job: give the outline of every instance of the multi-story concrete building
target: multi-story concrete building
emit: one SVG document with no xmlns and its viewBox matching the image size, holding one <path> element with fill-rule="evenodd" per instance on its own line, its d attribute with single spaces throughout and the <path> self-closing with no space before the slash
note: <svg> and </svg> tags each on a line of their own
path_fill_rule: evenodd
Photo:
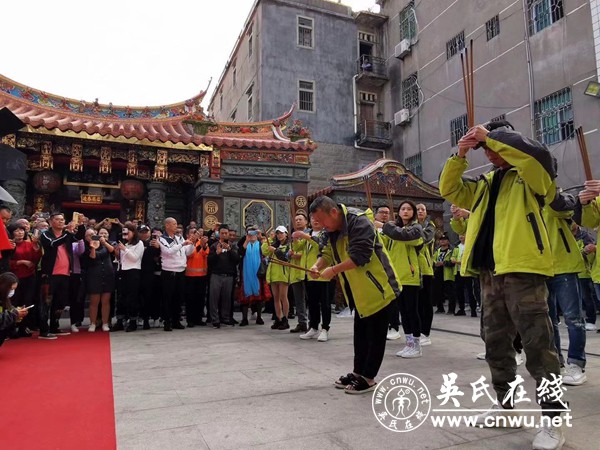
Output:
<svg viewBox="0 0 600 450">
<path fill-rule="evenodd" d="M 393 145 L 388 155 L 402 162 L 427 182 L 436 184 L 442 164 L 456 148 L 456 144 L 467 128 L 460 53 L 473 39 L 475 76 L 475 121 L 480 123 L 496 118 L 506 118 L 518 131 L 546 143 L 559 162 L 559 183 L 566 188 L 583 184 L 584 174 L 574 130 L 581 125 L 584 129 L 592 167 L 600 167 L 600 149 L 598 126 L 600 119 L 600 99 L 585 94 L 589 81 L 598 82 L 600 53 L 599 1 L 593 0 L 450 0 L 441 2 L 436 0 L 379 0 L 380 14 L 388 18 L 379 29 L 390 82 L 383 84 L 383 118 L 393 124 Z M 491 168 L 482 152 L 472 152 L 468 175 L 476 175 Z M 599 169 L 594 172 L 596 177 L 600 177 Z"/>
<path fill-rule="evenodd" d="M 311 130 L 313 140 L 318 143 L 318 148 L 311 157 L 310 181 L 309 190 L 314 191 L 327 186 L 332 175 L 355 171 L 383 156 L 385 149 L 391 146 L 389 123 L 377 122 L 377 111 L 375 107 L 379 99 L 370 89 L 356 90 L 354 82 L 359 77 L 363 86 L 379 89 L 382 82 L 387 82 L 387 69 L 377 57 L 381 52 L 374 34 L 359 34 L 362 21 L 379 26 L 385 18 L 371 13 L 360 13 L 355 17 L 350 7 L 336 2 L 324 0 L 256 0 L 210 101 L 209 110 L 217 121 L 246 122 L 266 120 L 279 116 L 293 104 L 297 105 L 293 116 Z M 360 56 L 368 48 L 375 60 L 360 60 Z M 359 113 L 362 118 L 368 117 L 370 121 L 359 123 Z"/>
</svg>

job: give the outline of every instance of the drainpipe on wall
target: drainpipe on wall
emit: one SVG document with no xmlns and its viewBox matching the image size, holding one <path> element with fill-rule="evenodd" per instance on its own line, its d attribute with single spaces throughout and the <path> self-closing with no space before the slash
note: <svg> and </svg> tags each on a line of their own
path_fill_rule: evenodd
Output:
<svg viewBox="0 0 600 450">
<path fill-rule="evenodd" d="M 358 74 L 354 75 L 352 80 L 353 94 L 353 103 L 354 125 L 354 135 L 356 136 L 358 132 L 358 124 L 357 91 L 356 83 Z M 362 147 L 358 145 L 358 141 L 354 138 L 354 148 L 363 150 L 374 151 L 381 151 L 382 155 L 382 158 L 386 158 L 386 151 L 384 150 L 375 149 L 366 147 Z"/>
</svg>

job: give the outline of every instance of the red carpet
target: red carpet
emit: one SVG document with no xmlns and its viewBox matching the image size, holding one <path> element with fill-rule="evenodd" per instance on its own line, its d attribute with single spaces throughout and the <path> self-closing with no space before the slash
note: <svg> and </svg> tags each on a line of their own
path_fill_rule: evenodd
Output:
<svg viewBox="0 0 600 450">
<path fill-rule="evenodd" d="M 6 341 L 0 349 L 0 375 L 2 379 L 0 442 L 0 449 L 21 450 L 116 449 L 116 441 L 109 333 L 96 332 L 92 334 L 83 331 L 49 341 L 27 338 Z"/>
</svg>

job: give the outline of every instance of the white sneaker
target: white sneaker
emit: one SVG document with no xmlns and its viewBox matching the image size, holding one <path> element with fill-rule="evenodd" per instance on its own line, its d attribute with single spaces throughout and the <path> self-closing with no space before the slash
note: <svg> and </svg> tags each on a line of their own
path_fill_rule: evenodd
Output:
<svg viewBox="0 0 600 450">
<path fill-rule="evenodd" d="M 515 358 L 516 362 L 516 365 L 519 366 L 523 364 L 523 356 L 521 354 L 517 353 L 516 354 Z"/>
<path fill-rule="evenodd" d="M 587 381 L 587 377 L 584 372 L 582 368 L 575 364 L 567 364 L 565 368 L 562 382 L 566 385 L 576 386 L 584 383 Z"/>
<path fill-rule="evenodd" d="M 96 325 L 94 324 L 90 324 L 89 329 L 88 327 L 88 332 L 95 332 L 96 330 Z"/>
<path fill-rule="evenodd" d="M 74 324 L 72 325 L 71 326 L 71 332 L 76 333 L 80 332 L 79 331 L 78 327 Z"/>
<path fill-rule="evenodd" d="M 585 327 L 586 331 L 597 331 L 597 328 L 595 324 L 590 323 L 586 323 Z"/>
<path fill-rule="evenodd" d="M 388 331 L 386 339 L 389 340 L 396 340 L 401 338 L 402 337 L 401 333 L 393 328 L 392 328 Z"/>
<path fill-rule="evenodd" d="M 316 329 L 311 328 L 304 334 L 299 335 L 300 339 L 307 340 L 315 338 L 318 336 L 319 336 L 319 331 Z"/>
<path fill-rule="evenodd" d="M 102 331 L 107 332 L 111 331 L 110 330 L 110 328 L 109 324 L 103 324 L 102 327 Z"/>
<path fill-rule="evenodd" d="M 411 342 L 407 342 L 406 346 L 401 350 L 396 353 L 396 356 L 401 357 L 407 352 L 408 352 L 413 344 Z"/>
<path fill-rule="evenodd" d="M 337 315 L 338 318 L 350 318 L 354 317 L 354 312 L 349 309 L 351 308 L 347 307 L 338 314 Z"/>
<path fill-rule="evenodd" d="M 475 426 L 486 428 L 491 428 L 495 427 L 502 428 L 522 428 L 521 421 L 516 425 L 510 422 L 510 417 L 519 417 L 521 413 L 506 409 L 494 404 L 491 409 L 483 413 L 476 416 Z M 486 419 L 489 417 L 507 417 L 506 421 L 491 419 Z"/>
<path fill-rule="evenodd" d="M 564 434 L 561 427 L 551 427 L 543 426 L 537 433 L 533 441 L 532 448 L 534 450 L 560 450 L 563 446 L 565 442 Z"/>
<path fill-rule="evenodd" d="M 406 359 L 414 358 L 418 358 L 422 357 L 422 352 L 419 338 L 415 338 L 413 343 L 412 344 L 401 356 L 403 358 L 408 358 Z"/>
<path fill-rule="evenodd" d="M 420 345 L 423 346 L 427 346 L 431 345 L 432 342 L 429 336 L 423 335 L 421 335 L 420 341 Z"/>
<path fill-rule="evenodd" d="M 482 353 L 477 354 L 476 358 L 479 360 L 485 360 L 486 358 L 486 353 L 484 352 Z"/>
<path fill-rule="evenodd" d="M 328 340 L 328 330 L 322 329 L 317 339 L 318 342 L 327 342 Z"/>
</svg>

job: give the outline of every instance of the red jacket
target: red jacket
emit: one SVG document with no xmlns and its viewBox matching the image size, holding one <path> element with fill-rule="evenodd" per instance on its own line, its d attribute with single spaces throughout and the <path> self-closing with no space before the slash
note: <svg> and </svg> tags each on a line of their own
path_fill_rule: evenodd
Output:
<svg viewBox="0 0 600 450">
<path fill-rule="evenodd" d="M 42 255 L 41 249 L 38 243 L 38 249 L 34 250 L 34 244 L 30 241 L 21 241 L 23 242 L 17 243 L 10 261 L 10 270 L 20 279 L 28 278 L 34 274 Z M 31 268 L 16 263 L 21 260 L 31 261 L 33 264 Z"/>
</svg>

